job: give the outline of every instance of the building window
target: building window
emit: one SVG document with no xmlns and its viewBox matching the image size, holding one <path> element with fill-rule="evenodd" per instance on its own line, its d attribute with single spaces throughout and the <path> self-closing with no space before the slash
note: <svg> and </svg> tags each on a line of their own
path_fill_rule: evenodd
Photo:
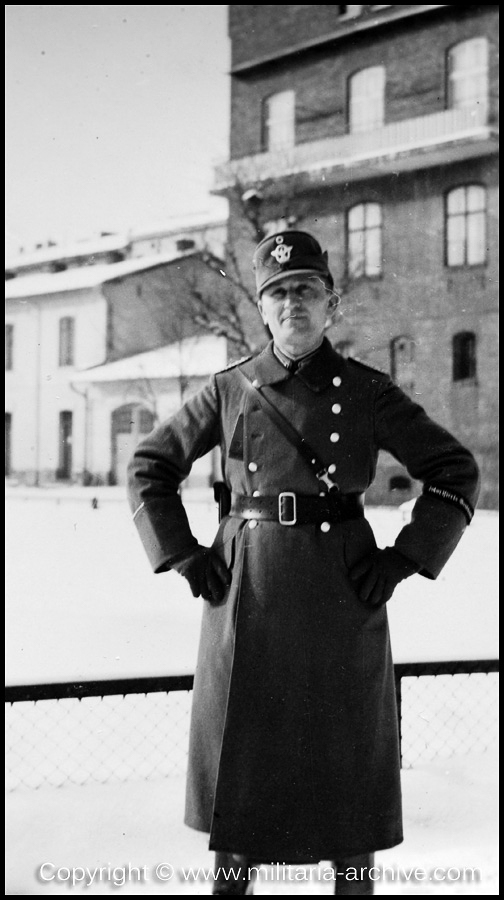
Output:
<svg viewBox="0 0 504 900">
<path fill-rule="evenodd" d="M 5 477 L 9 477 L 11 473 L 11 445 L 12 423 L 12 414 L 6 411 L 5 416 Z"/>
<path fill-rule="evenodd" d="M 468 108 L 474 111 L 482 110 L 482 116 L 486 117 L 488 106 L 488 43 L 486 38 L 480 37 L 461 42 L 448 50 L 448 108 Z"/>
<path fill-rule="evenodd" d="M 446 199 L 446 262 L 448 266 L 476 265 L 486 263 L 486 192 L 484 187 L 476 185 L 470 185 L 457 188 L 449 192 Z"/>
<path fill-rule="evenodd" d="M 10 324 L 5 324 L 5 370 L 8 371 L 13 369 L 13 347 L 14 329 L 14 325 Z"/>
<path fill-rule="evenodd" d="M 176 240 L 176 251 L 181 252 L 191 251 L 195 249 L 196 245 L 194 239 L 182 238 Z"/>
<path fill-rule="evenodd" d="M 264 151 L 270 151 L 286 149 L 293 147 L 295 142 L 295 93 L 292 89 L 271 95 L 263 101 L 263 124 L 262 145 Z"/>
<path fill-rule="evenodd" d="M 365 203 L 356 206 L 349 210 L 348 215 L 347 235 L 348 249 L 347 264 L 348 276 L 352 279 L 364 277 L 372 278 L 382 276 L 382 216 L 381 205 L 374 203 Z"/>
<path fill-rule="evenodd" d="M 141 435 L 149 433 L 155 427 L 155 418 L 153 413 L 148 409 L 137 403 L 130 403 L 114 410 L 111 417 L 112 435 L 112 467 L 109 478 L 110 483 L 124 486 L 127 482 L 127 468 L 128 462 L 138 443 Z"/>
<path fill-rule="evenodd" d="M 62 317 L 59 322 L 59 366 L 69 366 L 74 365 L 74 330 L 75 320 L 71 317 Z"/>
<path fill-rule="evenodd" d="M 385 69 L 382 65 L 361 70 L 352 76 L 349 83 L 349 133 L 356 133 L 370 131 L 383 126 L 385 113 Z"/>
<path fill-rule="evenodd" d="M 453 336 L 453 381 L 460 381 L 476 378 L 476 335 L 472 332 L 459 332 Z"/>
<path fill-rule="evenodd" d="M 360 15 L 362 10 L 362 5 L 348 5 L 344 6 L 338 5 L 338 14 L 339 18 L 352 18 L 356 17 Z"/>
<path fill-rule="evenodd" d="M 351 354 L 353 346 L 352 342 L 347 340 L 343 340 L 335 343 L 334 348 L 339 354 L 345 358 L 348 358 Z"/>
<path fill-rule="evenodd" d="M 71 411 L 62 411 L 59 415 L 59 466 L 56 475 L 57 479 L 70 479 L 72 474 L 72 456 L 73 424 L 73 415 Z"/>
<path fill-rule="evenodd" d="M 412 483 L 410 479 L 406 476 L 401 475 L 397 475 L 390 478 L 389 483 L 389 491 L 410 491 L 412 487 Z"/>
<path fill-rule="evenodd" d="M 414 340 L 408 336 L 398 336 L 393 338 L 390 344 L 390 353 L 391 375 L 394 382 L 404 390 L 410 392 L 414 390 L 415 345 Z"/>
</svg>

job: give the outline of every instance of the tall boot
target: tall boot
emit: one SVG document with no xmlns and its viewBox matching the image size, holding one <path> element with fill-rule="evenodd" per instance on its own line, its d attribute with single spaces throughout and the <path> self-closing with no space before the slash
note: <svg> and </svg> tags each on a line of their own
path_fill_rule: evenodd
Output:
<svg viewBox="0 0 504 900">
<path fill-rule="evenodd" d="M 374 891 L 374 882 L 370 877 L 370 870 L 374 865 L 374 854 L 362 854 L 350 857 L 346 857 L 333 861 L 333 865 L 335 872 L 335 894 L 340 895 L 373 895 Z"/>
<path fill-rule="evenodd" d="M 215 877 L 212 895 L 243 896 L 253 894 L 253 886 L 249 871 L 251 864 L 246 856 L 223 852 L 216 852 L 214 869 Z"/>
</svg>

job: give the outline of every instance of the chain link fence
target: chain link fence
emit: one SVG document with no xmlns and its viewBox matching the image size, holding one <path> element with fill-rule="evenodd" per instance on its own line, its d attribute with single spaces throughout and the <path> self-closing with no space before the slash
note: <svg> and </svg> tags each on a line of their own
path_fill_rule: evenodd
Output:
<svg viewBox="0 0 504 900">
<path fill-rule="evenodd" d="M 103 783 L 144 779 L 155 779 L 186 773 L 192 675 L 145 679 L 7 687 L 6 692 L 6 782 L 8 791 L 74 784 Z M 498 664 L 496 660 L 463 662 L 399 664 L 395 666 L 397 697 L 400 717 L 402 764 L 406 769 L 436 758 L 486 750 L 497 741 Z"/>
<path fill-rule="evenodd" d="M 400 720 L 401 746 L 401 760 L 403 768 L 410 768 L 431 760 L 472 753 L 484 753 L 498 742 L 498 661 L 477 661 L 467 663 L 396 665 L 396 690 Z"/>
</svg>

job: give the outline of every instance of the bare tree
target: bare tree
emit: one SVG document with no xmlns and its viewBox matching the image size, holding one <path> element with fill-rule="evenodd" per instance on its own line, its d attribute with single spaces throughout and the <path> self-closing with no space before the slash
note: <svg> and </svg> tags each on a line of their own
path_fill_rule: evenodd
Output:
<svg viewBox="0 0 504 900">
<path fill-rule="evenodd" d="M 257 313 L 255 285 L 250 261 L 254 247 L 268 234 L 281 228 L 294 226 L 297 220 L 289 209 L 293 196 L 292 185 L 280 194 L 277 180 L 261 181 L 259 189 L 249 179 L 242 181 L 239 172 L 232 187 L 228 191 L 228 198 L 235 211 L 233 219 L 233 233 L 228 232 L 225 254 L 225 260 L 220 260 L 208 251 L 203 251 L 202 257 L 206 265 L 215 272 L 220 273 L 223 280 L 223 291 L 217 295 L 202 288 L 196 277 L 187 277 L 187 284 L 190 297 L 188 312 L 193 322 L 210 334 L 227 337 L 232 355 L 254 354 L 266 343 L 270 335 Z"/>
</svg>

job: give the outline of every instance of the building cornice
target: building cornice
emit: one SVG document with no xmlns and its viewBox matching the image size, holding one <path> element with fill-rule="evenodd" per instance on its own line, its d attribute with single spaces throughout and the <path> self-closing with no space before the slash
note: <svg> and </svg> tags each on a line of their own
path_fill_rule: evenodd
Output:
<svg viewBox="0 0 504 900">
<path fill-rule="evenodd" d="M 303 41 L 269 54 L 246 61 L 232 66 L 229 74 L 236 76 L 244 75 L 255 69 L 281 61 L 299 53 L 317 49 L 333 43 L 345 40 L 350 36 L 386 26 L 427 13 L 431 13 L 447 9 L 451 6 L 457 10 L 457 5 L 431 5 L 403 6 L 399 8 L 392 6 L 387 10 L 344 21 L 335 30 L 313 39 Z M 465 10 L 466 6 L 458 8 Z"/>
</svg>

